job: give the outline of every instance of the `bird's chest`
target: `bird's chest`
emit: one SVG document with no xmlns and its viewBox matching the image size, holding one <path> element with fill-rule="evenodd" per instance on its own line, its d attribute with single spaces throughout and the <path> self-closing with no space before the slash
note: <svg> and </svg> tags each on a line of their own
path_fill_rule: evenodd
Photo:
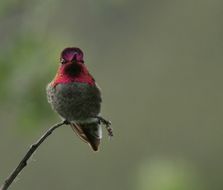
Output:
<svg viewBox="0 0 223 190">
<path fill-rule="evenodd" d="M 87 84 L 77 83 L 72 83 L 68 84 L 59 84 L 55 87 L 51 89 L 50 90 L 50 102 L 55 110 L 63 117 L 69 120 L 80 120 L 88 118 L 93 117 L 99 114 L 100 110 L 100 104 L 101 100 L 100 93 L 99 89 L 95 86 L 91 86 Z"/>
</svg>

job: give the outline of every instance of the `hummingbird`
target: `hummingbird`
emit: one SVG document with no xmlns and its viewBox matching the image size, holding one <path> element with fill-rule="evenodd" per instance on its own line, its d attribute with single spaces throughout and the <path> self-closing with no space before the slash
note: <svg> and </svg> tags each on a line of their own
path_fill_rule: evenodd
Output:
<svg viewBox="0 0 223 190">
<path fill-rule="evenodd" d="M 46 89 L 48 102 L 50 103 L 54 111 L 56 111 L 71 127 L 76 134 L 85 142 L 89 144 L 94 151 L 97 151 L 102 137 L 102 131 L 101 124 L 105 124 L 109 136 L 113 136 L 112 130 L 110 126 L 111 122 L 107 120 L 100 116 L 101 102 L 102 102 L 101 91 L 95 80 L 89 72 L 84 62 L 84 56 L 83 52 L 80 48 L 74 47 L 69 47 L 64 49 L 61 53 L 60 58 L 60 64 L 56 75 L 52 81 L 48 84 Z"/>
</svg>

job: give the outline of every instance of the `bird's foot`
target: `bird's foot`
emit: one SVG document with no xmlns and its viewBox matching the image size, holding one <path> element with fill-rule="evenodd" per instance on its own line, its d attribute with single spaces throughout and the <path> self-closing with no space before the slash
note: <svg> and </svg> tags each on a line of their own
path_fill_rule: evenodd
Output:
<svg viewBox="0 0 223 190">
<path fill-rule="evenodd" d="M 65 119 L 63 122 L 66 126 L 67 125 L 71 123 L 69 121 Z"/>
<path fill-rule="evenodd" d="M 103 124 L 103 126 L 104 124 L 108 132 L 109 137 L 113 137 L 114 136 L 113 131 L 111 127 L 111 121 L 107 120 L 100 116 L 95 117 L 98 119 L 98 122 Z"/>
</svg>

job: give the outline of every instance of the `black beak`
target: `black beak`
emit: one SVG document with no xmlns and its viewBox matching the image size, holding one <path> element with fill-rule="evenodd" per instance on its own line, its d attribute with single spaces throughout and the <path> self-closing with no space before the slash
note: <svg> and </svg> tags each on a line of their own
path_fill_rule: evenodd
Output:
<svg viewBox="0 0 223 190">
<path fill-rule="evenodd" d="M 73 59 L 72 57 L 72 62 L 75 63 L 77 62 L 77 54 L 74 54 Z"/>
</svg>

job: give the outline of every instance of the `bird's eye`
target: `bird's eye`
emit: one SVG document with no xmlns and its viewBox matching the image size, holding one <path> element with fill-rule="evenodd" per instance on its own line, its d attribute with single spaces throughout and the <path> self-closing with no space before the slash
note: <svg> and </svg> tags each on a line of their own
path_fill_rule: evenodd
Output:
<svg viewBox="0 0 223 190">
<path fill-rule="evenodd" d="M 61 57 L 61 61 L 60 59 L 61 64 L 65 64 L 66 62 L 66 60 L 62 58 Z"/>
</svg>

